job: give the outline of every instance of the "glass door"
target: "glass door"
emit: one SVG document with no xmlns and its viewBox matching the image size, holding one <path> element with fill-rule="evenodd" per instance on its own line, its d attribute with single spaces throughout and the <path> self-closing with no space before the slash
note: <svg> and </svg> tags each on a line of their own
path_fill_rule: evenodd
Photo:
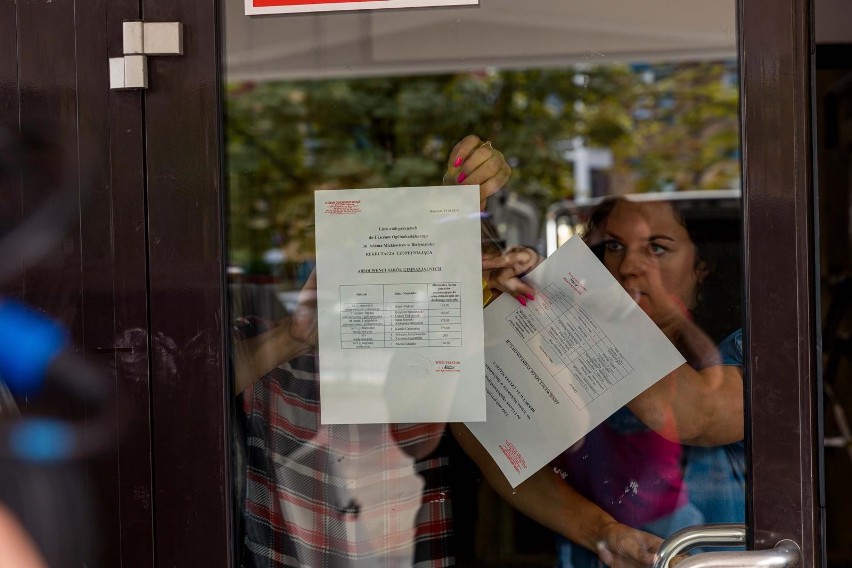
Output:
<svg viewBox="0 0 852 568">
<path fill-rule="evenodd" d="M 819 558 L 815 402 L 808 76 L 809 10 L 798 3 L 763 14 L 756 5 L 604 2 L 585 3 L 484 1 L 477 6 L 246 16 L 241 2 L 221 3 L 223 69 L 217 72 L 215 14 L 149 0 L 153 19 L 184 19 L 189 34 L 184 72 L 169 67 L 147 98 L 152 254 L 152 328 L 161 378 L 155 380 L 154 427 L 165 441 L 155 454 L 161 559 L 187 558 L 178 543 L 212 530 L 222 538 L 203 554 L 213 562 L 247 566 L 336 565 L 591 565 L 623 558 L 648 564 L 662 539 L 684 527 L 709 523 L 748 523 L 750 548 L 771 548 L 783 537 L 801 545 L 806 565 Z M 680 359 L 658 381 L 578 438 L 565 431 L 564 446 L 514 488 L 481 441 L 481 427 L 417 413 L 441 386 L 400 386 L 398 368 L 472 337 L 448 281 L 407 281 L 403 288 L 357 289 L 325 311 L 315 304 L 317 252 L 344 248 L 351 233 L 317 233 L 314 202 L 318 194 L 339 214 L 352 214 L 352 190 L 449 187 L 479 185 L 479 254 L 468 270 L 482 282 L 484 302 L 501 294 L 514 297 L 514 318 L 533 323 L 542 366 L 568 399 L 594 400 L 637 377 L 630 360 L 616 379 L 607 326 L 590 326 L 583 312 L 558 301 L 527 272 L 571 242 L 591 248 L 597 264 Z M 375 390 L 386 405 L 416 409 L 390 418 L 346 420 L 323 417 L 320 328 L 338 334 L 350 366 L 352 400 Z M 523 395 L 509 403 L 504 383 L 486 379 L 485 394 L 506 412 L 523 410 Z M 652 360 L 661 356 L 648 335 L 633 335 L 625 345 Z M 205 512 L 184 525 L 171 511 L 198 503 Z M 428 248 L 442 264 L 463 253 L 447 244 Z M 388 201 L 388 217 L 416 206 Z M 391 236 L 418 235 L 390 227 Z M 411 293 L 405 303 L 385 298 Z M 440 362 L 453 371 L 454 356 Z"/>
<path fill-rule="evenodd" d="M 593 565 L 604 545 L 646 561 L 661 538 L 691 524 L 745 521 L 742 344 L 740 168 L 735 8 L 732 3 L 679 11 L 667 2 L 656 6 L 501 2 L 470 8 L 295 15 L 248 19 L 236 3 L 226 11 L 225 92 L 231 318 L 242 328 L 233 344 L 239 449 L 245 466 L 236 472 L 240 560 L 245 566 L 272 562 L 322 565 L 330 556 L 345 564 L 540 564 Z M 551 353 L 538 372 L 564 400 L 588 401 L 608 393 L 583 372 L 606 357 L 611 329 L 579 329 L 585 315 L 547 290 L 517 278 L 576 234 L 598 255 L 605 268 L 667 333 L 689 363 L 627 408 L 620 410 L 579 440 L 571 431 L 538 471 L 514 490 L 467 427 L 444 420 L 412 424 L 324 424 L 323 373 L 316 360 L 315 332 L 301 328 L 300 311 L 319 309 L 305 300 L 322 245 L 315 235 L 314 191 L 461 184 L 481 186 L 483 253 L 496 268 L 468 267 L 483 275 L 492 294 L 510 293 L 519 299 L 515 319 L 534 322 L 522 343 Z M 414 346 L 398 356 L 413 361 L 432 351 L 434 338 L 463 339 L 467 322 L 455 324 L 432 304 L 389 302 L 387 284 L 378 304 L 341 298 L 339 330 L 347 358 L 367 351 L 375 362 L 351 388 L 363 391 L 380 382 L 391 407 L 426 403 L 412 380 L 407 390 L 394 389 L 395 373 L 381 365 L 386 352 Z M 494 374 L 506 364 L 488 362 L 487 397 L 504 402 L 488 409 L 485 431 L 495 409 L 516 411 Z M 633 360 L 607 382 L 638 380 Z M 248 365 L 272 342 L 277 346 L 265 364 Z M 684 413 L 672 431 L 656 415 Z M 523 377 L 506 370 L 507 378 L 529 397 Z M 455 250 L 436 249 L 436 266 Z M 557 420 L 542 428 L 569 429 Z M 714 424 L 709 417 L 723 411 L 726 417 Z M 721 405 L 695 405 L 696 398 Z M 466 522 L 464 539 L 455 529 Z"/>
</svg>

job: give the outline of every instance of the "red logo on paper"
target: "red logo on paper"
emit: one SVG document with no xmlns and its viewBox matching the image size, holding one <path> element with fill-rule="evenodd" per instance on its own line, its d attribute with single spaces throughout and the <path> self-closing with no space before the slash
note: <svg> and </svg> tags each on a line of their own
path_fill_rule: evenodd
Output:
<svg viewBox="0 0 852 568">
<path fill-rule="evenodd" d="M 586 286 L 582 280 L 576 277 L 571 273 L 569 272 L 568 277 L 563 277 L 563 281 L 570 286 L 580 295 L 584 294 L 587 290 Z"/>
<path fill-rule="evenodd" d="M 511 441 L 507 440 L 502 444 L 498 445 L 499 448 L 509 461 L 517 473 L 523 469 L 527 469 L 527 465 L 521 453 L 514 445 Z"/>
<path fill-rule="evenodd" d="M 435 362 L 436 368 L 436 372 L 441 373 L 460 373 L 460 361 L 436 360 Z"/>
<path fill-rule="evenodd" d="M 332 215 L 349 215 L 359 213 L 361 213 L 360 200 L 332 200 L 325 202 L 325 214 Z"/>
</svg>

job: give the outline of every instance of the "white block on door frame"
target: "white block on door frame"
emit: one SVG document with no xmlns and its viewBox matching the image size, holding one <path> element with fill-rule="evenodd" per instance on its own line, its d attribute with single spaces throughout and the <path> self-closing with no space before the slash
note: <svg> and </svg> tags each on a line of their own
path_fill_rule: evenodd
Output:
<svg viewBox="0 0 852 568">
<path fill-rule="evenodd" d="M 109 66 L 110 88 L 111 90 L 126 89 L 125 76 L 125 64 L 124 57 L 119 57 L 115 58 L 109 58 Z"/>
<path fill-rule="evenodd" d="M 144 29 L 142 21 L 125 21 L 123 24 L 123 53 L 126 55 L 137 54 L 139 55 L 144 54 Z"/>
<path fill-rule="evenodd" d="M 125 85 L 125 89 L 148 89 L 147 58 L 143 55 L 129 55 L 124 57 Z"/>
<path fill-rule="evenodd" d="M 147 55 L 183 55 L 183 35 L 182 24 L 178 22 L 144 22 L 144 29 L 143 37 L 144 53 Z"/>
</svg>

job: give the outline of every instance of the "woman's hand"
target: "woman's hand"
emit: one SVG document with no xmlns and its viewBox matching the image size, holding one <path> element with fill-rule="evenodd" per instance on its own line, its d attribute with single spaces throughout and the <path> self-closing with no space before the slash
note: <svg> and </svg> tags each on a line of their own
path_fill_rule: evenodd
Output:
<svg viewBox="0 0 852 568">
<path fill-rule="evenodd" d="M 543 259 L 534 251 L 526 247 L 516 246 L 508 249 L 502 254 L 483 258 L 482 264 L 483 276 L 490 289 L 511 294 L 524 306 L 528 300 L 534 300 L 535 289 L 521 280 L 524 275 L 539 265 Z"/>
<path fill-rule="evenodd" d="M 604 564 L 613 568 L 630 568 L 650 566 L 653 562 L 662 540 L 658 537 L 620 523 L 614 522 L 605 526 L 601 532 L 600 539 L 597 544 L 597 553 L 599 558 Z"/>
<path fill-rule="evenodd" d="M 502 153 L 492 147 L 490 142 L 482 141 L 477 135 L 469 135 L 463 139 L 454 147 L 449 156 L 447 170 L 444 176 L 444 185 L 450 185 L 463 184 L 480 186 L 480 208 L 484 209 L 487 198 L 497 192 L 508 180 L 511 174 L 511 168 L 505 159 Z"/>
<path fill-rule="evenodd" d="M 482 141 L 477 135 L 469 135 L 456 144 L 449 156 L 447 171 L 444 176 L 444 184 L 471 184 L 480 186 L 480 208 L 484 210 L 487 198 L 497 192 L 508 180 L 511 174 L 511 169 L 502 153 L 492 147 L 490 142 Z M 482 269 L 487 285 L 494 291 L 511 293 L 522 304 L 534 299 L 534 289 L 520 280 L 521 276 L 539 264 L 541 260 L 535 252 L 525 247 L 514 247 L 500 254 L 484 252 Z"/>
<path fill-rule="evenodd" d="M 317 291 L 316 270 L 312 270 L 297 299 L 297 306 L 290 319 L 289 325 L 292 338 L 303 346 L 306 353 L 318 347 L 317 309 Z"/>
<path fill-rule="evenodd" d="M 298 296 L 297 306 L 293 314 L 277 322 L 271 330 L 254 337 L 233 342 L 235 393 L 239 394 L 274 368 L 283 363 L 311 352 L 317 347 L 318 340 L 316 289 L 316 276 L 313 270 Z"/>
</svg>

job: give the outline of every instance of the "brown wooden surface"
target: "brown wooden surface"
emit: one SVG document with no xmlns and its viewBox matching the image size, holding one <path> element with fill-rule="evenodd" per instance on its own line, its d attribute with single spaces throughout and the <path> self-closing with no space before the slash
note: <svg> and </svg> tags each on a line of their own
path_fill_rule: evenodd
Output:
<svg viewBox="0 0 852 568">
<path fill-rule="evenodd" d="M 153 490 L 150 385 L 150 365 L 148 346 L 146 220 L 144 162 L 145 143 L 143 93 L 136 91 L 109 91 L 104 88 L 108 78 L 103 58 L 122 54 L 122 21 L 141 18 L 140 0 L 105 0 L 106 11 L 95 22 L 105 22 L 107 42 L 94 64 L 99 66 L 98 93 L 108 92 L 104 107 L 108 114 L 109 154 L 98 157 L 109 166 L 111 240 L 111 250 L 114 332 L 112 347 L 117 350 L 108 356 L 114 361 L 117 392 L 127 411 L 118 410 L 125 421 L 121 424 L 117 474 L 120 484 L 118 499 L 121 514 L 119 532 L 122 567 L 143 567 L 154 566 Z"/>
<path fill-rule="evenodd" d="M 153 400 L 155 516 L 158 566 L 231 566 L 231 499 L 228 419 L 232 402 L 227 390 L 224 343 L 224 266 L 220 131 L 217 1 L 213 0 L 143 0 L 143 11 L 146 21 L 178 21 L 184 24 L 184 57 L 156 57 L 149 59 L 150 87 L 146 94 L 148 232 L 150 283 L 150 309 Z"/>
<path fill-rule="evenodd" d="M 772 1 L 744 0 L 740 2 L 741 18 L 741 66 L 744 130 L 744 190 L 748 381 L 750 493 L 749 524 L 755 549 L 770 548 L 785 537 L 802 545 L 804 567 L 821 565 L 819 504 L 818 398 L 815 297 L 815 269 L 811 135 L 810 72 L 811 38 L 810 4 L 805 0 Z"/>
<path fill-rule="evenodd" d="M 59 187 L 76 195 L 79 191 L 79 146 L 77 84 L 73 1 L 48 3 L 18 2 L 16 6 L 17 37 L 18 131 L 37 139 L 46 147 L 37 153 L 30 153 L 27 166 L 21 169 L 21 220 L 35 212 Z M 111 521 L 109 507 L 90 482 L 94 461 L 86 459 L 75 468 L 84 470 L 84 478 L 65 486 L 61 478 L 47 478 L 51 500 L 32 512 L 18 511 L 22 521 L 40 546 L 50 565 L 67 566 L 67 557 L 99 565 L 103 561 L 102 553 L 85 533 L 78 532 L 78 527 L 87 526 L 99 534 L 106 526 L 100 519 Z M 47 255 L 28 264 L 18 279 L 19 299 L 64 324 L 77 346 L 83 342 L 81 255 L 79 199 L 74 199 L 62 238 Z M 81 402 L 68 397 L 50 396 L 43 392 L 35 392 L 17 400 L 23 414 L 42 413 L 61 419 L 85 421 L 87 410 Z M 91 506 L 98 514 L 92 515 L 78 506 L 79 502 Z M 61 545 L 67 539 L 77 542 L 71 549 Z M 37 492 L 36 488 L 23 486 L 22 492 Z M 112 542 L 108 533 L 101 538 L 104 543 Z M 54 519 L 58 526 L 51 527 L 48 521 Z M 105 488 L 105 496 L 112 492 Z"/>
<path fill-rule="evenodd" d="M 121 408 L 124 427 L 108 451 L 88 459 L 81 465 L 86 479 L 78 493 L 96 509 L 93 517 L 66 520 L 88 526 L 96 535 L 96 547 L 85 553 L 88 566 L 153 566 L 153 541 L 150 457 L 151 449 L 147 347 L 146 274 L 144 204 L 142 101 L 140 93 L 111 93 L 109 89 L 107 57 L 121 54 L 121 21 L 140 17 L 139 0 L 57 0 L 53 2 L 19 2 L 0 0 L 0 123 L 12 126 L 17 132 L 31 131 L 54 144 L 42 167 L 23 173 L 19 190 L 3 201 L 0 212 L 16 222 L 40 205 L 46 190 L 61 183 L 80 196 L 63 239 L 46 258 L 30 267 L 2 290 L 57 318 L 70 329 L 73 346 L 97 363 L 122 399 L 134 402 Z M 40 409 L 55 416 L 87 421 L 96 411 L 66 397 L 43 401 L 31 398 Z"/>
<path fill-rule="evenodd" d="M 43 203 L 48 194 L 62 183 L 71 192 L 79 192 L 78 133 L 77 125 L 78 109 L 76 91 L 77 76 L 75 52 L 74 5 L 68 0 L 50 3 L 19 2 L 17 6 L 18 36 L 19 125 L 23 132 L 31 132 L 51 148 L 39 157 L 37 163 L 22 172 L 22 216 L 27 217 Z M 72 212 L 64 236 L 51 252 L 36 264 L 27 267 L 22 277 L 23 293 L 21 299 L 45 311 L 47 315 L 59 319 L 79 342 L 82 337 L 82 305 L 81 252 L 79 215 Z M 81 410 L 71 401 L 58 401 L 53 411 L 64 417 L 78 416 Z M 79 211 L 79 201 L 74 205 Z"/>
<path fill-rule="evenodd" d="M 109 380 L 115 381 L 112 345 L 115 334 L 114 319 L 114 280 L 112 224 L 112 206 L 109 164 L 101 158 L 110 147 L 108 104 L 110 93 L 102 87 L 108 83 L 108 71 L 102 63 L 107 47 L 104 19 L 107 0 L 91 0 L 74 5 L 74 26 L 77 114 L 84 119 L 77 122 L 77 155 L 79 160 L 80 226 L 81 333 L 79 342 L 92 360 L 109 371 Z M 121 479 L 114 474 L 119 465 L 119 447 L 110 452 L 94 459 L 86 467 L 96 489 L 90 500 L 102 501 L 101 512 L 95 520 L 102 550 L 100 558 L 105 564 L 120 559 L 121 513 L 120 503 Z"/>
<path fill-rule="evenodd" d="M 14 0 L 0 0 L 0 128 L 17 129 L 19 120 L 17 42 L 17 22 L 16 5 Z M 20 182 L 17 174 L 11 174 L 2 184 L 2 199 L 0 199 L 0 223 L 12 223 L 20 221 L 22 202 Z M 0 292 L 14 296 L 19 296 L 24 292 L 20 278 L 13 281 L 0 285 Z"/>
</svg>

